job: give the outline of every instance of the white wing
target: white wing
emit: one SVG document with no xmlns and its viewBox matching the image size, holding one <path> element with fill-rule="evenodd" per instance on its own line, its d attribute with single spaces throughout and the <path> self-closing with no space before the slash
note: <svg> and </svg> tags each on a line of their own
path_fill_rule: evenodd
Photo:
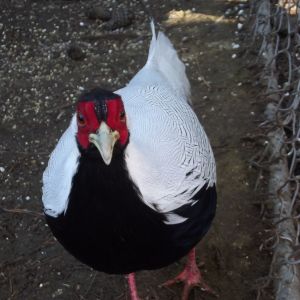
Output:
<svg viewBox="0 0 300 300">
<path fill-rule="evenodd" d="M 207 137 L 195 114 L 187 103 L 176 99 L 172 91 L 162 86 L 154 86 L 140 87 L 134 86 L 134 93 L 128 88 L 118 91 L 124 102 L 127 115 L 130 134 L 130 141 L 126 150 L 126 160 L 129 173 L 141 192 L 144 202 L 161 212 L 167 213 L 181 206 L 191 202 L 192 197 L 207 183 L 211 187 L 216 181 L 215 163 L 212 151 Z"/>
<path fill-rule="evenodd" d="M 188 103 L 189 99 L 190 87 L 183 64 L 179 59 L 171 43 L 163 33 L 159 33 L 157 40 L 154 34 L 150 45 L 149 56 L 146 64 L 131 81 L 127 87 L 116 92 L 121 95 L 125 106 L 130 134 L 130 141 L 126 150 L 126 160 L 129 173 L 139 189 L 146 204 L 155 209 L 166 214 L 169 223 L 174 224 L 182 222 L 186 219 L 170 213 L 181 206 L 192 202 L 193 196 L 206 184 L 211 187 L 216 181 L 215 159 L 209 141 L 195 114 Z"/>
<path fill-rule="evenodd" d="M 43 194 L 42 198 L 45 213 L 51 216 L 55 217 L 67 209 L 69 193 L 71 192 L 72 179 L 77 169 L 80 153 L 77 146 L 75 137 L 77 132 L 76 116 L 73 116 L 70 125 L 66 131 L 65 131 L 51 155 L 46 169 L 43 175 Z"/>
</svg>

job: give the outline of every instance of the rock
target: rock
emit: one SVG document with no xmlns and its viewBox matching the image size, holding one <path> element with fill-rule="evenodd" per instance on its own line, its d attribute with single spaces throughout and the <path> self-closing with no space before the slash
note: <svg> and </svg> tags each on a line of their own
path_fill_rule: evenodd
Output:
<svg viewBox="0 0 300 300">
<path fill-rule="evenodd" d="M 111 20 L 102 27 L 106 30 L 113 30 L 128 26 L 132 24 L 133 20 L 134 17 L 132 12 L 127 9 L 123 8 L 118 8 L 113 11 Z"/>
<path fill-rule="evenodd" d="M 103 21 L 107 21 L 111 19 L 111 12 L 107 9 L 102 6 L 95 6 L 97 7 L 92 7 L 88 12 L 87 14 L 89 19 L 94 20 L 99 19 Z"/>
<path fill-rule="evenodd" d="M 82 60 L 85 58 L 85 54 L 83 50 L 77 45 L 71 45 L 67 51 L 68 56 L 72 59 L 77 61 Z"/>
</svg>

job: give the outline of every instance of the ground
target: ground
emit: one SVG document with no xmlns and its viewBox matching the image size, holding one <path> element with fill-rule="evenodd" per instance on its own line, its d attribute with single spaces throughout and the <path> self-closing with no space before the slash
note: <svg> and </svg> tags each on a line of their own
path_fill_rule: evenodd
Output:
<svg viewBox="0 0 300 300">
<path fill-rule="evenodd" d="M 15 1 L 3 1 L 0 22 L 1 43 L 0 50 L 0 106 L 2 117 L 0 124 L 0 180 L 1 184 L 0 197 L 0 287 L 1 299 L 129 299 L 126 281 L 122 276 L 103 274 L 92 270 L 74 259 L 54 239 L 42 216 L 41 191 L 41 178 L 51 152 L 61 134 L 68 125 L 77 97 L 83 89 L 99 86 L 113 90 L 123 87 L 145 62 L 150 39 L 149 16 L 153 16 L 172 41 L 186 65 L 192 88 L 194 108 L 210 139 L 216 156 L 218 177 L 218 202 L 217 215 L 209 233 L 196 249 L 205 279 L 218 293 L 222 300 L 256 299 L 256 281 L 268 273 L 269 253 L 258 250 L 264 235 L 264 226 L 261 221 L 259 208 L 254 205 L 258 197 L 254 190 L 256 172 L 249 167 L 249 160 L 255 152 L 251 137 L 261 119 L 264 105 L 257 96 L 260 92 L 254 84 L 255 74 L 247 68 L 249 58 L 243 50 L 248 47 L 247 40 L 241 41 L 243 30 L 237 35 L 237 20 L 234 14 L 223 17 L 228 8 L 236 7 L 239 2 L 217 0 L 205 1 L 190 0 L 186 1 L 122 1 L 122 6 L 115 1 L 38 1 Z M 137 284 L 142 299 L 180 299 L 181 287 L 159 288 L 160 284 L 178 273 L 184 264 L 184 260 L 161 270 L 137 273 Z M 87 12 L 98 3 L 110 8 L 125 7 L 133 12 L 134 20 L 128 27 L 112 32 L 103 29 L 101 21 L 88 19 Z M 196 288 L 191 294 L 190 299 L 214 299 Z M 69 54 L 70 47 L 78 52 L 77 58 Z"/>
</svg>

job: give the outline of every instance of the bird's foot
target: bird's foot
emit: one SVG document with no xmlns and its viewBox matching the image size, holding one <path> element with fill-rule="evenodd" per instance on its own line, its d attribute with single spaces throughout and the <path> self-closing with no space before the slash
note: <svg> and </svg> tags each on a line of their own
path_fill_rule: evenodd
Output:
<svg viewBox="0 0 300 300">
<path fill-rule="evenodd" d="M 215 297 L 219 297 L 217 293 L 205 283 L 199 269 L 197 265 L 194 256 L 193 258 L 194 253 L 190 253 L 189 256 L 188 261 L 184 270 L 177 276 L 173 279 L 167 281 L 161 286 L 167 287 L 180 282 L 184 283 L 184 287 L 182 296 L 181 300 L 188 300 L 189 294 L 193 287 L 200 287 L 201 289 L 202 290 L 215 296 Z"/>
<path fill-rule="evenodd" d="M 205 283 L 199 270 L 198 267 L 194 268 L 190 268 L 186 267 L 180 274 L 173 279 L 167 281 L 161 286 L 163 286 L 167 287 L 180 282 L 184 283 L 184 287 L 182 296 L 182 300 L 188 300 L 188 297 L 191 290 L 195 287 L 199 287 L 204 291 L 209 293 L 217 297 L 218 297 L 217 293 Z"/>
</svg>

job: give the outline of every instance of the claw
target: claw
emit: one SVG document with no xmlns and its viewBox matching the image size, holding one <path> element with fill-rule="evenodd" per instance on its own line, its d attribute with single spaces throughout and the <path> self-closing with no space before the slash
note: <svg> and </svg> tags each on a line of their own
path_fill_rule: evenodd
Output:
<svg viewBox="0 0 300 300">
<path fill-rule="evenodd" d="M 184 287 L 182 296 L 181 300 L 188 300 L 189 294 L 193 287 L 200 287 L 203 291 L 207 292 L 215 296 L 215 297 L 219 297 L 217 293 L 205 283 L 200 272 L 195 259 L 195 248 L 193 248 L 189 254 L 188 256 L 188 260 L 184 270 L 178 275 L 173 279 L 166 281 L 162 286 L 166 287 L 177 283 L 182 282 L 184 283 Z"/>
</svg>

